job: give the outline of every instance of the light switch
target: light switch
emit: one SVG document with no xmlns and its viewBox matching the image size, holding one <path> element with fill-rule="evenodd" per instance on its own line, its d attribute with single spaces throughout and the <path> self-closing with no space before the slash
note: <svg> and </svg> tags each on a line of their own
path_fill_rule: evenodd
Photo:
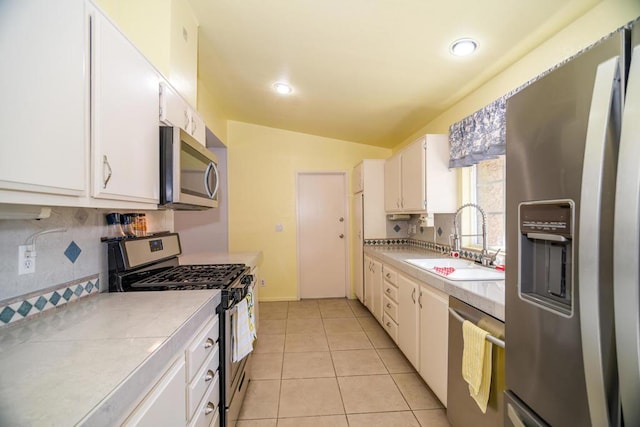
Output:
<svg viewBox="0 0 640 427">
<path fill-rule="evenodd" d="M 282 232 L 284 228 L 282 224 L 276 224 L 275 227 L 275 231 L 278 232 Z"/>
</svg>

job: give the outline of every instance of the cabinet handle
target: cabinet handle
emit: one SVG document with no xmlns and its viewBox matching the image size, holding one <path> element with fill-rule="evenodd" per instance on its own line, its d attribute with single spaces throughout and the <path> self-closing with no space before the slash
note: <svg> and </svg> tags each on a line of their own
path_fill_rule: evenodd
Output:
<svg viewBox="0 0 640 427">
<path fill-rule="evenodd" d="M 404 200 L 405 199 L 401 198 L 401 202 L 399 203 L 401 203 L 401 207 L 404 208 Z"/>
<path fill-rule="evenodd" d="M 386 291 L 389 295 L 391 291 L 390 288 L 387 288 Z"/>
<path fill-rule="evenodd" d="M 207 349 L 212 347 L 214 343 L 214 341 L 210 338 L 208 338 L 204 344 L 204 348 Z"/>
<path fill-rule="evenodd" d="M 214 377 L 214 372 L 212 370 L 208 370 L 204 378 L 204 381 L 207 382 L 211 381 Z"/>
<path fill-rule="evenodd" d="M 197 120 L 196 122 L 192 116 L 191 122 L 192 130 L 192 134 L 195 134 L 197 127 Z"/>
<path fill-rule="evenodd" d="M 187 130 L 188 132 L 190 122 L 188 112 L 185 108 L 184 113 L 185 122 L 184 126 L 185 130 Z"/>
<path fill-rule="evenodd" d="M 204 414 L 207 415 L 214 411 L 215 407 L 214 403 L 208 402 L 204 410 Z"/>
<path fill-rule="evenodd" d="M 422 295 L 422 291 L 421 291 L 418 298 L 418 302 L 421 309 L 422 307 L 422 301 L 421 303 Z"/>
<path fill-rule="evenodd" d="M 108 183 L 112 176 L 112 168 L 111 168 L 106 155 L 104 155 L 103 158 L 103 189 L 106 189 Z M 107 171 L 107 175 L 105 179 L 104 177 L 104 172 Z"/>
<path fill-rule="evenodd" d="M 412 292 L 412 300 L 415 305 L 416 302 L 415 295 L 416 291 L 415 287 Z"/>
<path fill-rule="evenodd" d="M 387 308 L 391 309 L 391 305 L 392 304 L 388 303 L 386 305 Z"/>
<path fill-rule="evenodd" d="M 339 234 L 339 238 L 342 239 L 344 238 L 344 234 L 340 233 L 342 234 Z"/>
<path fill-rule="evenodd" d="M 390 328 L 391 326 L 390 322 L 386 322 L 386 326 Z"/>
<path fill-rule="evenodd" d="M 390 279 L 391 277 L 390 273 L 388 272 L 386 275 L 386 277 Z"/>
</svg>

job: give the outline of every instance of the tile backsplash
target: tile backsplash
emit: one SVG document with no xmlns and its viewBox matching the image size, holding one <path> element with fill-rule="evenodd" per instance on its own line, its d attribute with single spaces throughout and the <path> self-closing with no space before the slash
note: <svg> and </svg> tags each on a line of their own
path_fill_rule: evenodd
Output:
<svg viewBox="0 0 640 427">
<path fill-rule="evenodd" d="M 25 295 L 32 295 L 59 285 L 97 275 L 101 283 L 106 283 L 106 247 L 99 239 L 107 233 L 105 214 L 111 211 L 100 209 L 55 207 L 49 218 L 40 220 L 0 220 L 0 303 Z M 30 237 L 37 233 L 54 229 L 62 230 L 41 235 L 35 238 L 35 272 L 31 274 L 18 275 L 18 247 L 25 244 Z M 171 211 L 145 211 L 149 231 L 171 230 L 173 226 L 173 217 Z"/>
</svg>

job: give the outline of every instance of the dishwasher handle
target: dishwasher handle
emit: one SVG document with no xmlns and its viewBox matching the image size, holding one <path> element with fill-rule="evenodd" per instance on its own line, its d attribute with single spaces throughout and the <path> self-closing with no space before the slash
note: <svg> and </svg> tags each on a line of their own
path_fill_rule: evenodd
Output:
<svg viewBox="0 0 640 427">
<path fill-rule="evenodd" d="M 493 335 L 490 334 L 486 336 L 486 340 L 502 348 L 505 348 L 505 341 L 502 340 L 493 336 Z M 462 323 L 463 322 L 469 319 L 466 319 L 460 315 L 457 311 L 450 307 L 449 306 L 448 310 L 451 315 L 456 319 Z"/>
</svg>

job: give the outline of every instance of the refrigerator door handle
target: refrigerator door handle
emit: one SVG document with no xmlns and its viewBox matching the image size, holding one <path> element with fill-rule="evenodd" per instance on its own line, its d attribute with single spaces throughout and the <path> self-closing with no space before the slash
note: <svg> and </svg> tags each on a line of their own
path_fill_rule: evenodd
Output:
<svg viewBox="0 0 640 427">
<path fill-rule="evenodd" d="M 640 171 L 638 167 L 640 160 L 640 97 L 640 44 L 634 48 L 628 76 L 626 99 L 622 122 L 616 189 L 616 201 L 614 223 L 614 299 L 616 340 L 621 400 L 625 425 L 640 425 L 640 406 L 637 401 L 640 394 L 640 322 L 640 272 L 638 268 L 638 260 L 640 256 Z"/>
<path fill-rule="evenodd" d="M 601 208 L 607 136 L 613 103 L 620 88 L 619 55 L 600 64 L 597 69 L 592 97 L 586 136 L 581 189 L 581 205 L 579 217 L 579 267 L 578 274 L 580 286 L 579 305 L 582 347 L 588 403 L 592 425 L 610 425 L 610 417 L 606 392 L 605 371 L 601 343 L 602 343 L 599 291 L 599 267 Z"/>
</svg>

